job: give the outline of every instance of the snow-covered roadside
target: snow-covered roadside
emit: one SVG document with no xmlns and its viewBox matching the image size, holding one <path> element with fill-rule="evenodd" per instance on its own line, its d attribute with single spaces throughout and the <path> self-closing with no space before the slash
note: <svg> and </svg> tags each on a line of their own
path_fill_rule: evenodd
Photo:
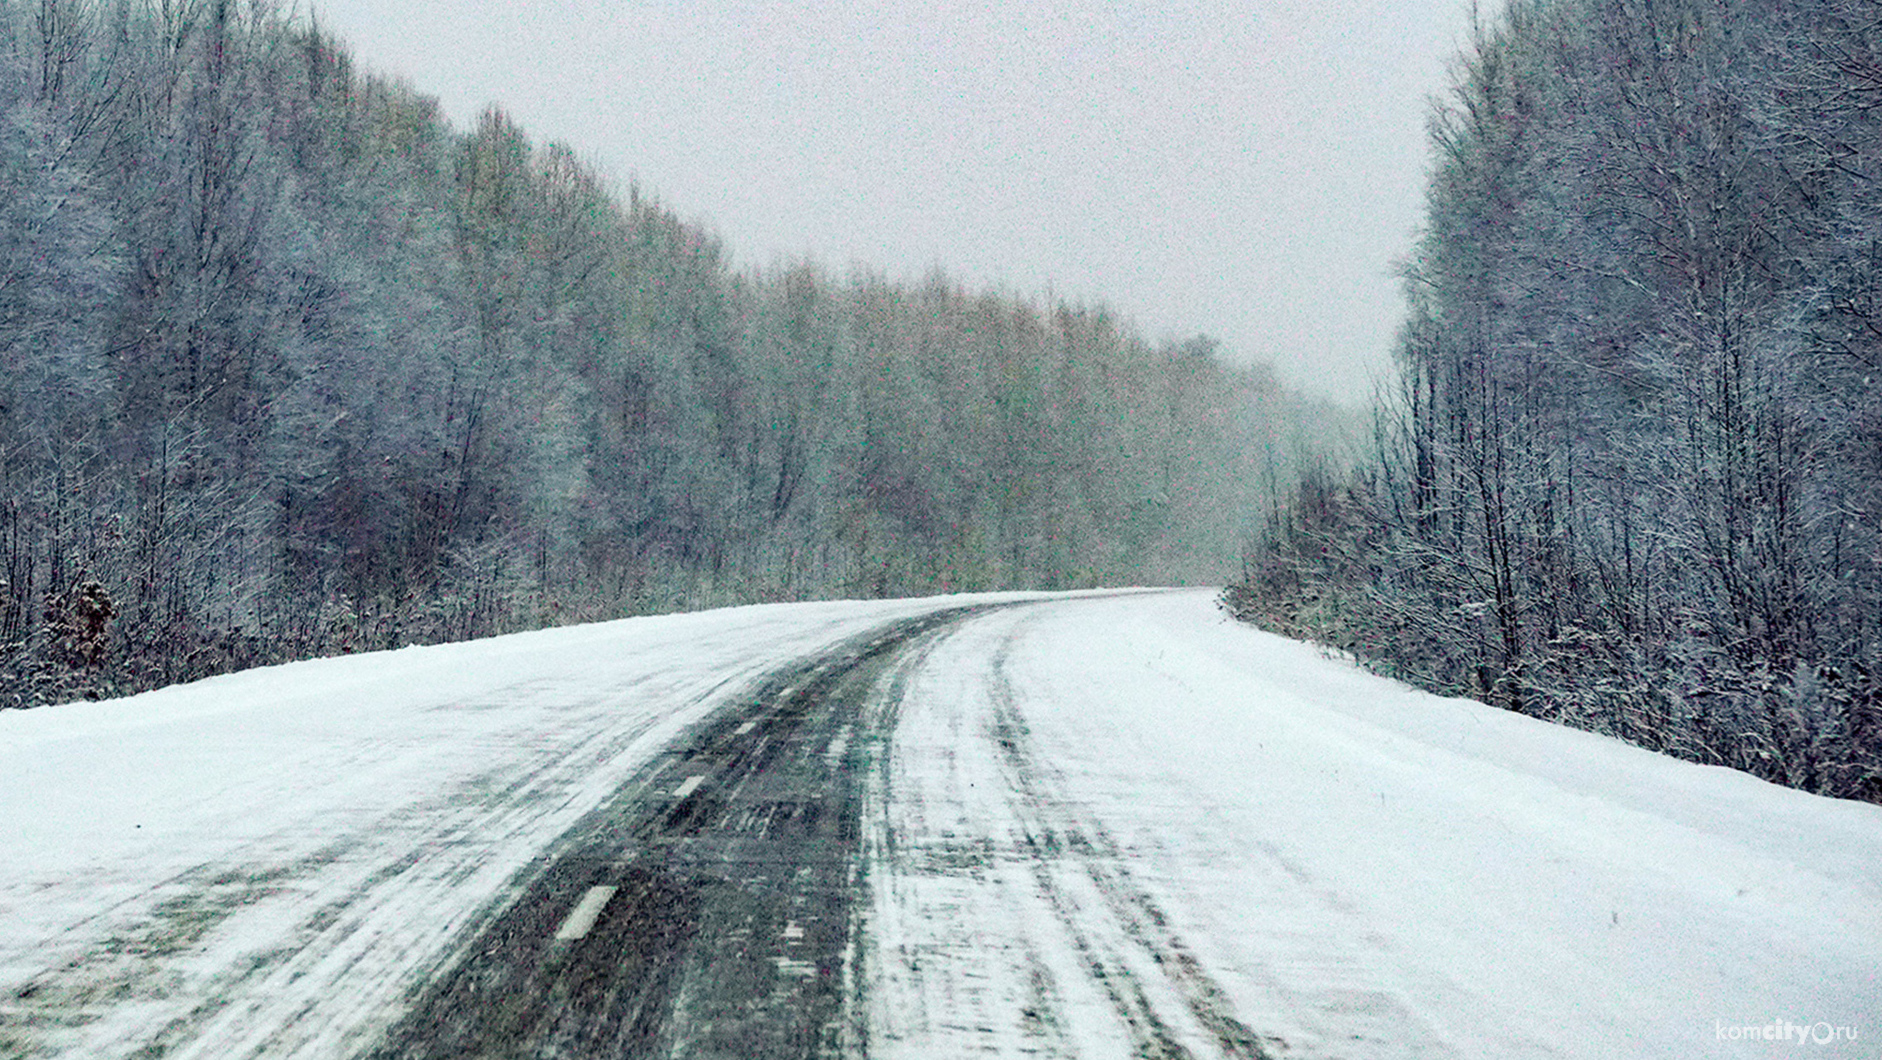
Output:
<svg viewBox="0 0 1882 1060">
<path fill-rule="evenodd" d="M 1198 1056 L 1412 1057 L 1871 1057 L 1882 1055 L 1882 808 L 1812 797 L 1463 701 L 1427 696 L 1225 619 L 1206 593 L 1057 603 L 983 616 L 951 632 L 903 676 L 909 690 L 869 828 L 874 904 L 867 950 L 872 1055 L 1128 1056 L 1174 1044 Z"/>
<path fill-rule="evenodd" d="M 0 1055 L 112 1057 L 154 1045 L 171 1057 L 342 1056 L 368 1038 L 459 929 L 547 844 L 629 778 L 652 752 L 758 674 L 891 619 L 965 601 L 1021 598 L 1014 596 L 766 606 L 643 619 L 260 669 L 115 701 L 0 713 Z"/>
</svg>

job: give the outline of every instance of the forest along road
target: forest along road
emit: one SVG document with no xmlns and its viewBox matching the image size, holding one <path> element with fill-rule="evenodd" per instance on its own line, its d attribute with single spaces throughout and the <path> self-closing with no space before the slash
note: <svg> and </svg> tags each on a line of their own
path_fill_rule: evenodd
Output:
<svg viewBox="0 0 1882 1060">
<path fill-rule="evenodd" d="M 865 1035 L 853 981 L 859 917 L 862 781 L 879 765 L 899 694 L 895 677 L 940 631 L 981 608 L 953 608 L 893 623 L 771 674 L 743 701 L 718 712 L 663 753 L 635 781 L 556 844 L 510 906 L 480 931 L 372 1056 L 385 1058 L 557 1056 L 816 1057 L 852 1052 Z"/>
</svg>

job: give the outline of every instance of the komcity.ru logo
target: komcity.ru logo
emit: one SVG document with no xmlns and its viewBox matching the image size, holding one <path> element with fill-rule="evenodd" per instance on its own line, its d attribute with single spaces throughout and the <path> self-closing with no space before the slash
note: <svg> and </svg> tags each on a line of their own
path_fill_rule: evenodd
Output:
<svg viewBox="0 0 1882 1060">
<path fill-rule="evenodd" d="M 1784 1020 L 1775 1020 L 1767 1023 L 1746 1025 L 1727 1025 L 1720 1021 L 1715 1021 L 1716 1039 L 1723 1041 L 1769 1041 L 1792 1042 L 1798 1045 L 1811 1044 L 1825 1045 L 1837 1042 L 1851 1042 L 1859 1040 L 1860 1034 L 1854 1027 L 1833 1025 L 1825 1021 L 1799 1024 Z"/>
</svg>

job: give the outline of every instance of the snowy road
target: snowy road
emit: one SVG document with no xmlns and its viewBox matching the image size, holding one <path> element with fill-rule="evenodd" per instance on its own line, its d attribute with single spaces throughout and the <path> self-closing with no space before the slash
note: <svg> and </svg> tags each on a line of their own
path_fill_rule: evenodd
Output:
<svg viewBox="0 0 1882 1060">
<path fill-rule="evenodd" d="M 0 1055 L 27 1057 L 685 1056 L 1878 1057 L 1882 1031 L 1882 809 L 1815 798 L 1397 685 L 1222 619 L 1205 592 L 772 606 L 640 620 L 257 671 L 125 700 L 0 715 Z"/>
<path fill-rule="evenodd" d="M 839 1055 L 858 1040 L 857 1009 L 846 986 L 858 911 L 860 779 L 876 769 L 897 700 L 887 673 L 908 645 L 971 612 L 949 609 L 880 627 L 805 662 L 781 669 L 657 757 L 643 774 L 576 827 L 499 918 L 485 927 L 374 1054 L 386 1060 L 518 1055 L 800 1057 Z"/>
</svg>

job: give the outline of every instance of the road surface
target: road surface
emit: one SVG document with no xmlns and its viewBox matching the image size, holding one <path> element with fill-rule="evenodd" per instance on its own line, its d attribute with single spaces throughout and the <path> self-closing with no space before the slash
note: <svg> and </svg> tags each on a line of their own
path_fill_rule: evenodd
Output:
<svg viewBox="0 0 1882 1060">
<path fill-rule="evenodd" d="M 583 821 L 529 875 L 511 905 L 480 931 L 373 1055 L 388 1060 L 531 1056 L 835 1057 L 854 1052 L 865 1035 L 855 992 L 857 920 L 862 910 L 861 816 L 863 779 L 881 769 L 899 695 L 895 678 L 938 632 L 974 610 L 949 609 L 884 625 L 813 658 L 785 666 L 675 742 L 614 798 Z"/>
<path fill-rule="evenodd" d="M 783 605 L 639 620 L 256 671 L 120 701 L 0 715 L 0 1057 L 335 1060 L 446 1057 L 1145 1057 L 1870 1057 L 1882 1035 L 1882 809 L 1801 795 L 1470 703 L 1427 696 L 1222 618 L 1205 591 Z"/>
</svg>

